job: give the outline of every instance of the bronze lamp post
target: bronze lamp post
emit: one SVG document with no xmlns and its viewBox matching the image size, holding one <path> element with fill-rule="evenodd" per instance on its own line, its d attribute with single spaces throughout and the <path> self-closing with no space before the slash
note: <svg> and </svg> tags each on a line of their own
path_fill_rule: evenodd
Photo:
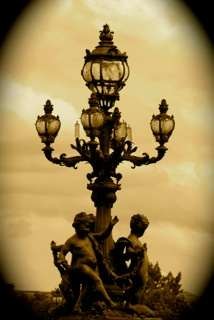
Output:
<svg viewBox="0 0 214 320">
<path fill-rule="evenodd" d="M 42 150 L 48 160 L 58 165 L 75 168 L 78 163 L 85 161 L 89 163 L 92 168 L 92 172 L 87 174 L 88 183 L 87 188 L 92 192 L 91 197 L 96 208 L 96 231 L 102 231 L 108 224 L 111 219 L 111 209 L 116 200 L 116 193 L 121 187 L 119 182 L 123 176 L 117 172 L 118 165 L 124 161 L 128 161 L 132 163 L 133 167 L 152 164 L 162 159 L 167 150 L 165 145 L 173 131 L 175 124 L 173 116 L 167 115 L 168 106 L 166 100 L 162 99 L 159 107 L 160 113 L 157 115 L 153 115 L 151 122 L 151 128 L 156 140 L 159 144 L 157 148 L 157 155 L 152 157 L 145 153 L 140 156 L 135 155 L 137 148 L 132 141 L 132 130 L 125 122 L 121 120 L 121 114 L 118 108 L 114 107 L 116 100 L 119 100 L 119 91 L 122 90 L 129 76 L 129 68 L 126 53 L 121 53 L 113 42 L 113 34 L 108 25 L 104 25 L 99 37 L 100 41 L 98 45 L 92 52 L 86 50 L 85 62 L 81 74 L 86 83 L 87 87 L 92 91 L 89 101 L 89 108 L 83 110 L 80 118 L 88 140 L 80 139 L 79 128 L 79 123 L 75 123 L 75 144 L 71 144 L 71 148 L 77 151 L 78 155 L 69 157 L 65 154 L 61 154 L 58 158 L 52 155 L 54 150 L 51 146 L 54 142 L 60 127 L 60 122 L 59 117 L 52 115 L 53 107 L 49 99 L 44 106 L 45 115 L 39 116 L 36 122 L 36 128 L 39 135 L 45 146 Z M 112 235 L 103 243 L 103 253 L 106 258 L 113 245 Z"/>
</svg>

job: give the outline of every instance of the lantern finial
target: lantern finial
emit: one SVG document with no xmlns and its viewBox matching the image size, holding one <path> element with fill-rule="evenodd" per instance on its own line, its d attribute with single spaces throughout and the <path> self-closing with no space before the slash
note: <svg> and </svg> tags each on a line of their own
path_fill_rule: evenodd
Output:
<svg viewBox="0 0 214 320">
<path fill-rule="evenodd" d="M 100 40 L 100 45 L 102 45 L 107 42 L 107 43 L 112 44 L 113 44 L 113 36 L 114 32 L 112 30 L 111 32 L 108 24 L 106 24 L 103 26 L 103 30 L 101 32 L 100 30 L 100 35 L 99 37 L 101 41 Z"/>
<path fill-rule="evenodd" d="M 44 108 L 45 114 L 51 114 L 53 110 L 53 105 L 52 105 L 50 100 L 49 99 L 46 101 L 46 105 L 45 103 Z"/>
<path fill-rule="evenodd" d="M 166 101 L 166 99 L 162 99 L 160 104 L 159 107 L 160 113 L 166 113 L 168 110 L 168 105 Z"/>
</svg>

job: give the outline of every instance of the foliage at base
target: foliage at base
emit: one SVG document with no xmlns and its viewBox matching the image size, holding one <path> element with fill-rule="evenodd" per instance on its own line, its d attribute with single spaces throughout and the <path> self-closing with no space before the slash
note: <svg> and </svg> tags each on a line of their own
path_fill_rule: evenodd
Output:
<svg viewBox="0 0 214 320">
<path fill-rule="evenodd" d="M 144 299 L 143 303 L 148 306 L 156 312 L 156 315 L 160 317 L 164 320 L 175 320 L 180 319 L 183 314 L 191 311 L 192 305 L 190 301 L 188 301 L 181 287 L 181 275 L 180 271 L 175 277 L 170 271 L 166 276 L 161 275 L 161 270 L 158 263 L 154 265 L 150 263 L 149 266 L 149 278 L 144 295 Z"/>
<path fill-rule="evenodd" d="M 184 312 L 190 312 L 193 307 L 193 303 L 182 289 L 181 282 L 181 273 L 178 273 L 175 277 L 170 271 L 167 276 L 162 275 L 161 270 L 158 263 L 155 264 L 149 263 L 149 277 L 144 296 L 143 304 L 155 311 L 155 315 L 163 320 L 180 320 Z M 16 292 L 17 303 L 18 301 L 22 305 L 28 305 L 28 311 L 33 313 L 37 317 L 34 319 L 49 320 L 53 317 L 50 316 L 52 310 L 61 305 L 63 300 L 59 289 L 58 288 L 48 293 L 39 292 L 27 293 Z M 13 293 L 11 297 L 15 295 L 15 291 L 11 289 Z"/>
</svg>

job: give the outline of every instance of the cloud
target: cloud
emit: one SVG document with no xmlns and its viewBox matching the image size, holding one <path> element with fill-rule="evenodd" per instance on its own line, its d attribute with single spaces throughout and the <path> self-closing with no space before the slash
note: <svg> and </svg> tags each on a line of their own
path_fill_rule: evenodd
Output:
<svg viewBox="0 0 214 320">
<path fill-rule="evenodd" d="M 191 161 L 187 162 L 184 162 L 176 164 L 164 166 L 162 167 L 167 173 L 170 178 L 171 183 L 174 184 L 184 185 L 186 186 L 188 185 L 199 184 L 199 178 L 197 175 L 195 168 L 196 165 L 195 162 L 189 162 Z"/>
<path fill-rule="evenodd" d="M 157 44 L 173 38 L 174 37 L 180 37 L 181 34 L 185 34 L 186 37 L 191 39 L 191 35 L 193 36 L 194 32 L 194 28 L 191 28 L 192 24 L 187 24 L 185 20 L 189 19 L 193 24 L 193 20 L 185 6 L 183 6 L 178 1 L 148 0 L 144 1 L 138 0 L 128 1 L 130 0 L 105 0 L 101 1 L 97 0 L 85 0 L 85 4 L 96 14 L 95 22 L 96 26 L 100 26 L 101 21 L 111 22 L 115 25 L 120 26 L 121 31 L 127 34 L 135 35 L 137 31 L 133 28 L 137 26 L 139 28 L 143 25 L 146 30 L 142 35 L 146 38 L 148 42 Z M 123 24 L 127 19 L 131 22 L 128 27 L 121 28 L 121 23 Z M 112 15 L 108 15 L 110 11 Z"/>
<path fill-rule="evenodd" d="M 214 161 L 210 160 L 205 162 L 195 161 L 194 162 L 190 161 L 183 161 L 179 163 L 173 163 L 165 165 L 164 163 L 161 168 L 166 172 L 169 178 L 171 184 L 178 185 L 185 187 L 190 187 L 192 186 L 197 187 L 202 190 L 202 194 L 207 192 L 208 193 L 214 191 L 212 182 L 214 177 L 214 171 L 213 162 Z"/>
<path fill-rule="evenodd" d="M 43 107 L 46 101 L 51 96 L 46 92 L 41 92 L 37 91 L 31 87 L 23 85 L 20 83 L 13 80 L 9 77 L 4 74 L 1 75 L 0 83 L 1 111 L 7 111 L 15 113 L 21 119 L 33 125 L 35 123 L 37 116 L 43 114 Z M 54 108 L 53 114 L 60 113 L 60 117 L 63 124 L 63 126 L 70 127 L 71 123 L 73 123 L 80 117 L 76 110 L 74 106 L 73 106 L 68 102 L 56 97 L 55 98 L 51 98 Z M 11 122 L 9 117 L 5 119 L 7 123 Z"/>
<path fill-rule="evenodd" d="M 151 224 L 145 237 L 149 248 L 149 253 L 151 258 L 154 262 L 158 260 L 165 274 L 172 270 L 175 274 L 181 271 L 182 273 L 182 281 L 185 288 L 192 292 L 198 292 L 202 291 L 212 271 L 212 267 L 214 243 L 213 236 L 208 233 L 186 227 L 181 227 L 171 223 L 160 222 L 158 223 Z"/>
<path fill-rule="evenodd" d="M 55 0 L 56 10 L 59 14 L 66 14 L 70 13 L 71 8 L 72 10 L 73 4 L 73 0 Z M 52 0 L 51 2 L 53 2 Z"/>
<path fill-rule="evenodd" d="M 6 230 L 7 234 L 7 237 L 12 238 L 16 238 L 16 239 L 21 237 L 25 238 L 30 235 L 32 231 L 31 228 L 31 222 L 27 220 L 26 221 L 26 217 L 24 218 L 18 216 L 18 215 L 14 215 L 7 218 L 2 225 L 1 231 L 4 233 Z"/>
<path fill-rule="evenodd" d="M 4 256 L 3 262 L 0 266 L 4 266 L 4 273 L 6 280 L 15 284 L 17 289 L 28 290 L 51 290 L 58 286 L 60 281 L 60 277 L 53 263 L 50 248 L 50 244 L 51 240 L 55 240 L 58 244 L 63 243 L 71 235 L 71 223 L 66 222 L 63 218 L 46 218 L 48 217 L 43 218 L 28 212 L 25 218 L 25 223 L 30 223 L 31 227 L 31 234 L 26 234 L 24 238 L 20 237 L 9 237 L 6 230 L 1 231 L 1 239 L 4 243 L 4 247 L 1 247 L 1 257 Z M 21 231 L 20 227 L 23 228 L 23 224 L 19 224 L 19 230 Z"/>
<path fill-rule="evenodd" d="M 166 16 L 165 5 L 166 7 L 166 2 L 162 1 L 162 2 L 155 0 L 146 1 L 136 0 L 131 1 L 125 0 L 111 0 L 109 1 L 105 0 L 101 2 L 96 0 L 85 0 L 86 5 L 92 10 L 98 13 L 108 16 L 110 10 L 114 16 L 122 16 L 129 17 L 137 19 L 141 18 L 145 19 L 146 18 L 152 20 L 159 18 L 162 22 Z"/>
<path fill-rule="evenodd" d="M 92 203 L 90 200 L 90 193 L 86 191 L 81 192 L 75 191 L 74 187 L 70 189 L 70 195 L 65 195 L 61 194 L 57 195 L 53 193 L 45 195 L 47 194 L 26 193 L 20 192 L 22 193 L 8 193 L 1 195 L 1 212 L 2 226 L 8 217 L 7 212 L 11 212 L 10 218 L 15 220 L 20 214 L 25 216 L 32 212 L 39 216 L 50 217 L 56 217 L 63 216 L 64 218 L 69 220 L 72 215 L 83 210 L 90 211 L 95 211 Z"/>
<path fill-rule="evenodd" d="M 42 145 L 35 128 L 35 123 L 38 115 L 44 114 L 43 107 L 44 103 L 50 97 L 47 93 L 36 91 L 31 87 L 23 85 L 2 74 L 2 78 L 0 80 L 0 112 L 2 120 L 2 128 L 0 140 L 1 156 L 0 167 L 1 171 L 7 172 L 30 171 L 44 171 L 51 165 L 47 163 L 41 149 L 45 146 Z M 77 153 L 70 148 L 70 143 L 74 143 L 74 123 L 79 117 L 79 115 L 74 107 L 70 103 L 59 98 L 56 98 L 52 100 L 54 107 L 54 114 L 59 114 L 61 119 L 62 127 L 55 141 L 56 150 L 55 155 L 58 155 L 65 152 L 69 155 Z M 63 135 L 63 141 L 60 140 Z M 60 142 L 58 145 L 58 139 Z"/>
</svg>

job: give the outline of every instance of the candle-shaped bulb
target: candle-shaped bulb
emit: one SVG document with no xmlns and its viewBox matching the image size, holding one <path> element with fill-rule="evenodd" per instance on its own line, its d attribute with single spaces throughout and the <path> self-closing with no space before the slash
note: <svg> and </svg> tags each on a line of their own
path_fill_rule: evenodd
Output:
<svg viewBox="0 0 214 320">
<path fill-rule="evenodd" d="M 128 124 L 127 129 L 127 140 L 132 142 L 132 129 Z"/>
<path fill-rule="evenodd" d="M 127 123 L 123 120 L 121 124 L 121 132 L 122 138 L 126 138 L 127 136 Z"/>
<path fill-rule="evenodd" d="M 114 130 L 114 139 L 119 142 L 120 141 L 123 139 L 126 139 L 127 135 L 127 125 L 125 121 L 122 121 L 122 122 L 118 124 Z"/>
<path fill-rule="evenodd" d="M 76 121 L 75 126 L 75 139 L 80 138 L 80 125 L 78 121 Z"/>
</svg>

